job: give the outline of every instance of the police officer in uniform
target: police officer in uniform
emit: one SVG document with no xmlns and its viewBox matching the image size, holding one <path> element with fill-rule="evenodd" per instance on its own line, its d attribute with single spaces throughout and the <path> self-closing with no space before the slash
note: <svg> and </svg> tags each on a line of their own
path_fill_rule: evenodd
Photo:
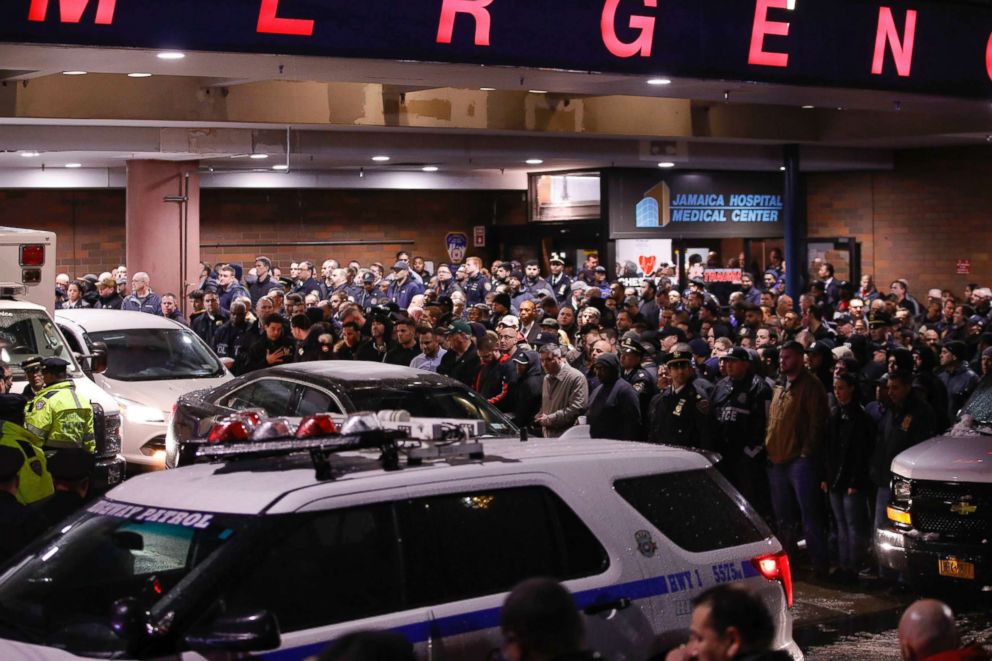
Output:
<svg viewBox="0 0 992 661">
<path fill-rule="evenodd" d="M 645 350 L 639 341 L 631 336 L 621 342 L 619 360 L 622 368 L 620 376 L 632 386 L 638 395 L 640 410 L 642 414 L 642 424 L 647 421 L 650 408 L 650 402 L 657 393 L 656 376 L 654 377 L 646 370 L 641 367 L 641 362 L 645 354 Z"/>
<path fill-rule="evenodd" d="M 565 305 L 570 297 L 572 280 L 568 275 L 564 274 L 564 253 L 558 253 L 552 252 L 549 261 L 551 274 L 547 280 L 548 285 L 550 286 L 559 305 L 560 306 Z"/>
<path fill-rule="evenodd" d="M 716 383 L 711 401 L 716 423 L 716 450 L 721 453 L 722 459 L 716 466 L 766 520 L 771 520 L 771 499 L 765 467 L 766 457 L 764 444 L 772 392 L 766 381 L 751 371 L 751 358 L 746 348 L 734 347 L 720 359 L 722 369 L 727 375 Z"/>
<path fill-rule="evenodd" d="M 692 353 L 687 344 L 676 344 L 664 362 L 673 383 L 651 400 L 647 440 L 651 442 L 714 450 L 714 421 L 710 398 L 714 384 L 696 376 Z"/>
<path fill-rule="evenodd" d="M 80 449 L 71 449 L 58 452 L 53 456 L 48 465 L 54 485 L 54 494 L 31 507 L 46 526 L 55 525 L 81 508 L 87 499 L 90 483 L 90 477 L 96 465 L 92 454 Z"/>
<path fill-rule="evenodd" d="M 46 385 L 28 405 L 25 411 L 25 428 L 42 440 L 45 451 L 71 448 L 83 448 L 92 454 L 96 448 L 93 410 L 90 402 L 76 393 L 74 383 L 67 376 L 68 363 L 62 359 L 53 357 L 42 360 L 42 372 Z"/>
<path fill-rule="evenodd" d="M 471 257 L 466 260 L 466 268 L 468 276 L 462 285 L 466 298 L 466 305 L 470 306 L 479 303 L 485 303 L 485 297 L 492 289 L 492 285 L 488 279 L 481 273 L 481 262 L 475 257 Z"/>
<path fill-rule="evenodd" d="M 37 392 L 44 388 L 44 380 L 41 374 L 42 360 L 41 356 L 34 356 L 25 360 L 21 363 L 21 367 L 25 373 L 27 382 L 21 394 L 28 399 L 33 399 Z"/>
<path fill-rule="evenodd" d="M 0 395 L 0 446 L 14 448 L 23 454 L 24 462 L 19 472 L 19 483 L 16 495 L 18 502 L 28 505 L 48 497 L 53 493 L 52 478 L 47 468 L 47 460 L 41 448 L 41 440 L 23 428 L 26 399 L 21 395 L 9 393 Z"/>
<path fill-rule="evenodd" d="M 379 289 L 376 285 L 376 277 L 374 273 L 367 271 L 361 276 L 361 288 L 355 293 L 355 301 L 361 309 L 367 312 L 373 308 L 378 306 L 383 301 L 388 300 L 386 296 L 380 293 Z"/>
<path fill-rule="evenodd" d="M 17 553 L 35 537 L 43 529 L 37 517 L 16 498 L 19 485 L 19 474 L 25 462 L 24 454 L 18 449 L 7 446 L 0 446 L 0 562 L 4 562 Z"/>
</svg>

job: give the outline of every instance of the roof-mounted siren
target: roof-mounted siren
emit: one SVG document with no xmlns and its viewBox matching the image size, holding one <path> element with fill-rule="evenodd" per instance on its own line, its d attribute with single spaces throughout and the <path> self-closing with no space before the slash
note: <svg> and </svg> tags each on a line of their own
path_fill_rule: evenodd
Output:
<svg viewBox="0 0 992 661">
<path fill-rule="evenodd" d="M 21 244 L 19 247 L 19 263 L 22 269 L 21 274 L 21 281 L 26 286 L 32 286 L 40 284 L 42 280 L 42 268 L 46 261 L 46 245 L 33 243 L 31 244 Z"/>
</svg>

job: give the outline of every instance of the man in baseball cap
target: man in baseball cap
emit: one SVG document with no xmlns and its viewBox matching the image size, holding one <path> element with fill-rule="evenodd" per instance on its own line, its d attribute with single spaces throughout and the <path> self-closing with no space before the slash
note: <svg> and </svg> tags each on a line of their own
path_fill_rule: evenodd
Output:
<svg viewBox="0 0 992 661">
<path fill-rule="evenodd" d="M 475 346 L 472 326 L 466 321 L 459 319 L 455 319 L 445 328 L 444 333 L 446 337 L 447 350 L 438 366 L 438 373 L 457 379 L 468 386 L 472 387 L 481 368 L 481 362 Z"/>
</svg>

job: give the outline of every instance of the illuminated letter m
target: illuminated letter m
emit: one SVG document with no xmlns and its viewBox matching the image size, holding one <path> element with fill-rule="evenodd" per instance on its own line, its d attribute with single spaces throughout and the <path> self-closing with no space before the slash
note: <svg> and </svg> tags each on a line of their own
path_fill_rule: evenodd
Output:
<svg viewBox="0 0 992 661">
<path fill-rule="evenodd" d="M 64 23 L 79 23 L 84 12 L 90 3 L 90 0 L 56 0 L 60 10 L 60 21 Z M 94 24 L 109 25 L 113 23 L 116 0 L 98 0 Z M 28 17 L 30 21 L 42 22 L 46 20 L 48 10 L 49 0 L 31 0 Z"/>
</svg>

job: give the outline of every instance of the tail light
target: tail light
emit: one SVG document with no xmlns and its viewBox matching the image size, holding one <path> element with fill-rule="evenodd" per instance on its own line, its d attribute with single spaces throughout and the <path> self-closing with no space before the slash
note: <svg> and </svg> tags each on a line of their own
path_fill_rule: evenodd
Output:
<svg viewBox="0 0 992 661">
<path fill-rule="evenodd" d="M 22 244 L 20 247 L 20 266 L 42 266 L 45 262 L 45 244 Z"/>
<path fill-rule="evenodd" d="M 256 427 L 252 434 L 252 440 L 258 441 L 291 437 L 293 432 L 288 421 L 284 418 L 274 418 L 263 421 Z"/>
<path fill-rule="evenodd" d="M 781 582 L 786 598 L 788 607 L 793 607 L 793 589 L 790 564 L 787 554 L 783 551 L 780 552 L 756 557 L 751 560 L 754 567 L 765 579 Z"/>
<path fill-rule="evenodd" d="M 300 439 L 337 434 L 338 432 L 335 422 L 330 415 L 322 414 L 307 417 L 302 420 L 296 432 L 296 437 Z"/>
</svg>

